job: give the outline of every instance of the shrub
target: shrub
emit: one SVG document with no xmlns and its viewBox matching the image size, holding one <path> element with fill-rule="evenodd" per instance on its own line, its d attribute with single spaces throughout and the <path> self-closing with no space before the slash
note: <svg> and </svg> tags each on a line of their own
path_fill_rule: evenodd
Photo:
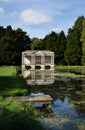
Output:
<svg viewBox="0 0 85 130">
<path fill-rule="evenodd" d="M 32 104 L 24 104 L 20 102 L 14 101 L 4 101 L 0 102 L 0 130 L 43 130 L 43 128 L 39 119 L 39 115 L 38 113 Z"/>
</svg>

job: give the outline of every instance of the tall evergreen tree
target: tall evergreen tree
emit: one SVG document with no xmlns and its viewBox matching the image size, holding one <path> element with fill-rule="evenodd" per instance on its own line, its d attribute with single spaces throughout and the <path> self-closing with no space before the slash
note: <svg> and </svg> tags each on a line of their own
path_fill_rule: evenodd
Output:
<svg viewBox="0 0 85 130">
<path fill-rule="evenodd" d="M 65 64 L 64 54 L 66 47 L 66 39 L 65 35 L 63 31 L 62 30 L 58 36 L 57 43 L 58 48 L 57 50 L 57 54 L 56 61 L 57 59 L 57 64 Z"/>
<path fill-rule="evenodd" d="M 82 43 L 82 65 L 85 65 L 85 19 L 83 22 L 83 27 L 82 34 L 80 39 Z"/>
<path fill-rule="evenodd" d="M 72 65 L 80 65 L 81 64 L 82 50 L 82 45 L 80 41 L 81 34 L 82 30 L 82 23 L 84 19 L 84 17 L 82 16 L 78 18 L 75 23 L 72 29 L 69 29 L 67 39 L 67 47 L 65 53 L 65 60 L 67 64 Z"/>
<path fill-rule="evenodd" d="M 43 48 L 43 49 L 53 51 L 55 54 L 55 62 L 56 64 L 56 60 L 57 54 L 58 46 L 57 42 L 58 34 L 54 32 L 49 33 L 51 34 L 44 36 L 46 37 L 42 40 Z"/>
<path fill-rule="evenodd" d="M 0 26 L 0 39 L 3 35 L 4 37 L 5 31 L 5 30 L 3 26 Z"/>
<path fill-rule="evenodd" d="M 50 34 L 46 35 L 44 39 L 43 40 L 44 48 L 48 50 L 54 51 L 55 50 L 55 46 L 57 43 L 58 34 L 52 31 Z"/>
</svg>

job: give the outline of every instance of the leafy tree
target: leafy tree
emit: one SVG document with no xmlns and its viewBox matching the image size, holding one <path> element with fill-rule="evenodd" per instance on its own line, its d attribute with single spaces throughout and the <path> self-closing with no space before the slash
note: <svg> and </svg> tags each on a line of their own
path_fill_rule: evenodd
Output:
<svg viewBox="0 0 85 130">
<path fill-rule="evenodd" d="M 69 29 L 67 39 L 67 47 L 65 53 L 65 60 L 67 64 L 72 65 L 80 65 L 81 64 L 82 50 L 82 45 L 80 41 L 81 34 L 82 30 L 82 23 L 84 19 L 84 17 L 82 16 L 78 18 L 75 23 L 72 29 Z"/>
<path fill-rule="evenodd" d="M 46 36 L 43 40 L 43 44 L 44 44 L 46 50 L 50 50 L 55 52 L 56 49 L 54 48 L 57 46 L 54 46 L 58 44 L 57 43 L 58 34 L 54 32 L 51 32 L 50 34 Z"/>
<path fill-rule="evenodd" d="M 10 37 L 14 36 L 14 32 L 15 32 L 10 25 L 6 27 L 5 30 L 5 36 L 9 37 L 12 36 Z"/>
<path fill-rule="evenodd" d="M 12 64 L 13 63 L 14 49 L 13 43 L 13 39 L 6 36 L 5 36 L 1 38 L 0 43 L 0 55 L 1 59 L 0 57 L 0 63 L 5 64 Z"/>
<path fill-rule="evenodd" d="M 4 64 L 12 64 L 14 61 L 15 52 L 14 41 L 14 31 L 13 31 L 11 26 L 7 26 L 7 28 L 3 28 L 2 31 L 3 32 L 5 33 L 3 34 L 2 32 L 2 35 L 0 41 L 0 52 L 1 62 Z"/>
<path fill-rule="evenodd" d="M 56 61 L 57 54 L 58 46 L 57 42 L 58 34 L 54 32 L 49 33 L 51 34 L 44 36 L 46 37 L 42 40 L 43 48 L 42 46 L 43 49 L 53 51 L 55 54 L 55 63 Z"/>
<path fill-rule="evenodd" d="M 34 50 L 41 50 L 42 48 L 41 47 L 42 39 L 39 39 L 35 37 L 33 39 L 32 37 L 31 49 Z"/>
<path fill-rule="evenodd" d="M 23 29 L 18 28 L 15 32 L 14 42 L 15 41 L 14 43 L 16 56 L 15 57 L 15 63 L 17 64 L 21 64 L 21 53 L 26 50 L 30 50 L 31 39 L 30 39 L 28 35 L 25 34 L 27 33 L 21 30 Z"/>
<path fill-rule="evenodd" d="M 81 39 L 80 39 L 82 43 L 82 65 L 85 65 L 85 20 L 84 18 L 83 24 L 83 28 L 82 32 Z"/>
<path fill-rule="evenodd" d="M 0 26 L 0 39 L 5 33 L 5 28 L 4 30 L 3 26 Z"/>
<path fill-rule="evenodd" d="M 66 47 L 66 39 L 65 35 L 63 31 L 61 31 L 60 34 L 58 34 L 54 32 L 52 32 L 48 35 L 46 35 L 46 36 L 43 40 L 42 42 L 43 46 L 44 49 L 47 50 L 53 51 L 55 54 L 55 63 L 58 64 L 65 64 L 64 56 L 64 52 Z"/>
<path fill-rule="evenodd" d="M 0 60 L 0 64 L 10 64 L 8 65 L 14 64 L 18 65 L 21 64 L 21 55 L 22 51 L 24 51 L 28 49 L 30 49 L 30 45 L 31 41 L 28 35 L 25 34 L 27 33 L 21 30 L 23 29 L 18 28 L 17 30 L 13 30 L 11 26 L 7 26 L 7 28 L 0 27 L 0 37 L 1 35 L 0 40 L 0 58 L 1 56 Z"/>
</svg>

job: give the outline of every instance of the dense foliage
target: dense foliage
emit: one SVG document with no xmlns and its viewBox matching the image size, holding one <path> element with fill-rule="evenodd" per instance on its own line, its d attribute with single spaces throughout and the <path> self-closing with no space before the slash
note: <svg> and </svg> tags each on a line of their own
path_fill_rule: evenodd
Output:
<svg viewBox="0 0 85 130">
<path fill-rule="evenodd" d="M 85 65 L 85 19 L 83 22 L 83 29 L 81 37 L 81 39 L 80 39 L 82 43 L 82 60 L 81 58 L 82 65 Z"/>
<path fill-rule="evenodd" d="M 72 29 L 69 29 L 68 35 L 67 38 L 67 47 L 65 53 L 65 60 L 68 65 L 81 65 L 82 50 L 82 45 L 80 39 L 82 31 L 82 25 L 84 18 L 85 17 L 79 17 L 76 21 Z"/>
<path fill-rule="evenodd" d="M 21 64 L 21 52 L 26 50 L 29 49 L 30 49 L 30 45 L 31 41 L 28 35 L 25 34 L 27 33 L 21 30 L 23 29 L 18 28 L 17 30 L 13 30 L 11 26 L 7 26 L 7 28 L 0 27 L 0 64 L 3 65 L 3 64 L 6 65 L 13 65 L 11 64 L 17 65 Z"/>
<path fill-rule="evenodd" d="M 1 98 L 0 99 L 0 130 L 43 130 L 43 128 L 41 124 L 39 119 L 39 115 L 38 113 L 32 104 L 25 104 L 21 102 L 15 101 L 6 101 Z"/>
<path fill-rule="evenodd" d="M 82 37 L 84 36 L 85 32 L 84 34 L 84 29 L 85 27 L 83 23 L 85 20 L 85 18 L 82 16 L 80 16 L 75 22 L 72 28 L 71 27 L 68 31 L 68 33 L 66 37 L 63 31 L 62 31 L 59 33 L 51 32 L 50 34 L 46 35 L 44 39 L 43 38 L 41 42 L 42 43 L 38 44 L 38 48 L 41 50 L 49 50 L 54 51 L 55 55 L 55 63 L 61 65 L 84 65 L 85 61 L 85 38 L 82 38 L 84 40 L 80 40 L 81 38 L 81 35 L 83 35 Z M 32 42 L 32 46 L 34 43 L 35 42 Z M 35 46 L 34 44 L 34 48 L 36 48 Z M 39 43 L 39 41 L 37 42 Z"/>
<path fill-rule="evenodd" d="M 19 28 L 15 30 L 13 30 L 11 26 L 8 26 L 5 28 L 1 26 L 0 27 L 0 65 L 20 65 L 21 63 L 21 52 L 27 50 L 47 50 L 54 51 L 55 55 L 55 63 L 61 65 L 85 65 L 85 18 L 82 16 L 80 16 L 75 22 L 72 28 L 71 27 L 68 31 L 67 37 L 62 30 L 60 33 L 53 32 L 53 31 L 45 36 L 43 39 L 38 39 L 40 38 L 35 37 L 31 39 L 23 30 Z"/>
</svg>

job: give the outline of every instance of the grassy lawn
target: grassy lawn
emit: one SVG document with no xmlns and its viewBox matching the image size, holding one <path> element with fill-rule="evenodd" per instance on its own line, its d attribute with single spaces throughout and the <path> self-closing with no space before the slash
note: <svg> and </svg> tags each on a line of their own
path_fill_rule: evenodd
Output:
<svg viewBox="0 0 85 130">
<path fill-rule="evenodd" d="M 1 67 L 0 68 L 0 95 L 4 96 L 8 96 L 21 95 L 26 95 L 28 93 L 27 89 L 27 85 L 25 79 L 22 79 L 24 78 L 15 74 L 17 74 L 16 67 L 12 66 L 3 66 Z"/>
<path fill-rule="evenodd" d="M 59 67 L 59 65 L 55 65 L 55 70 L 67 71 L 80 72 L 84 74 L 85 74 L 85 66 L 64 66 L 60 65 Z"/>
<path fill-rule="evenodd" d="M 28 103 L 25 103 L 27 104 L 21 102 L 15 101 L 8 101 L 4 100 L 4 98 L 2 97 L 8 96 L 25 95 L 29 94 L 28 93 L 27 86 L 25 79 L 24 80 L 22 76 L 18 76 L 17 73 L 17 68 L 13 66 L 4 66 L 0 67 L 0 130 L 43 130 L 43 128 L 39 118 L 40 116 L 33 105 Z"/>
<path fill-rule="evenodd" d="M 16 71 L 16 67 L 12 66 L 4 66 L 0 67 L 0 76 L 15 76 L 17 72 Z"/>
</svg>

